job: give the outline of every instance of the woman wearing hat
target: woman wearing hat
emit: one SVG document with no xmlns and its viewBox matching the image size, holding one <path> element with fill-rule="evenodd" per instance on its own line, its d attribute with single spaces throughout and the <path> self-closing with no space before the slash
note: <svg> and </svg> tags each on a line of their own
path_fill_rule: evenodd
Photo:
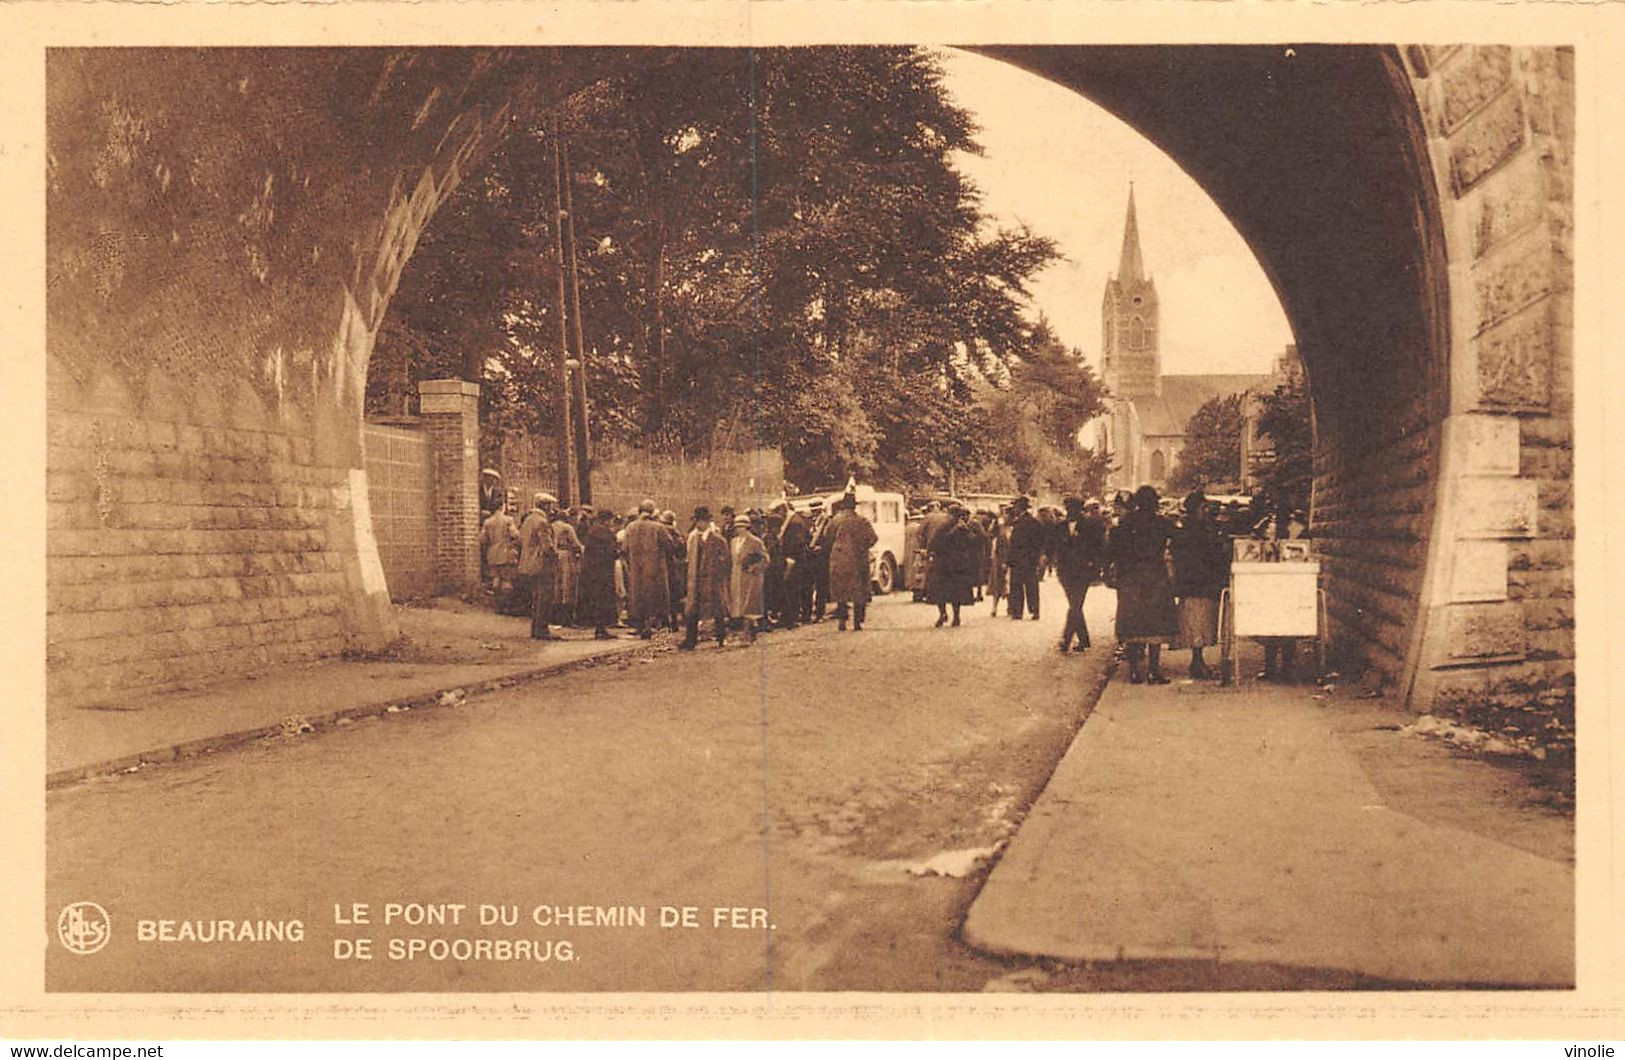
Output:
<svg viewBox="0 0 1625 1060">
<path fill-rule="evenodd" d="M 989 527 L 990 547 L 989 573 L 987 583 L 987 595 L 992 597 L 992 615 L 997 616 L 1000 600 L 1007 596 L 1008 580 L 1008 558 L 1011 509 L 1009 504 L 1001 504 Z"/>
<path fill-rule="evenodd" d="M 1171 528 L 1158 514 L 1159 497 L 1155 488 L 1145 484 L 1134 493 L 1122 521 L 1109 533 L 1108 552 L 1117 591 L 1116 637 L 1127 646 L 1130 683 L 1168 684 L 1161 668 L 1161 647 L 1176 638 L 1178 625 L 1168 567 L 1168 552 Z"/>
<path fill-rule="evenodd" d="M 730 615 L 737 622 L 742 622 L 748 640 L 753 642 L 765 615 L 765 576 L 768 559 L 765 544 L 757 534 L 749 516 L 741 514 L 734 519 L 734 533 L 729 542 L 731 557 L 729 589 Z"/>
<path fill-rule="evenodd" d="M 606 507 L 588 524 L 580 573 L 579 622 L 593 625 L 595 639 L 612 639 L 607 627 L 617 622 L 619 613 L 615 582 L 615 574 L 619 545 L 614 525 L 615 513 Z"/>
<path fill-rule="evenodd" d="M 552 525 L 558 568 L 555 595 L 555 618 L 562 626 L 578 625 L 576 611 L 579 591 L 579 567 L 584 548 L 569 510 L 560 508 L 554 514 Z"/>
<path fill-rule="evenodd" d="M 930 562 L 927 571 L 927 595 L 930 602 L 937 605 L 938 617 L 935 625 L 939 628 L 948 622 L 947 608 L 952 607 L 952 626 L 960 626 L 961 605 L 973 603 L 978 555 L 980 544 L 967 522 L 968 511 L 958 503 L 948 508 L 952 521 L 933 537 Z"/>
<path fill-rule="evenodd" d="M 1179 599 L 1179 646 L 1191 649 L 1190 678 L 1200 679 L 1210 676 L 1203 655 L 1203 648 L 1218 643 L 1218 600 L 1229 579 L 1230 544 L 1206 514 L 1206 496 L 1199 490 L 1188 494 L 1184 502 L 1184 519 L 1171 538 L 1170 551 L 1174 572 L 1174 590 Z"/>
</svg>

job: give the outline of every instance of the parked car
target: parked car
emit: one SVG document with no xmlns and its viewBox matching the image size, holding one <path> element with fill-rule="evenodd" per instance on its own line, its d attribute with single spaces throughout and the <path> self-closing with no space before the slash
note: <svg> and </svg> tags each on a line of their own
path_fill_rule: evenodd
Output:
<svg viewBox="0 0 1625 1060">
<path fill-rule="evenodd" d="M 871 552 L 870 565 L 871 582 L 876 595 L 886 595 L 902 583 L 905 560 L 905 498 L 901 493 L 881 491 L 866 485 L 856 485 L 855 492 L 858 512 L 866 517 L 874 527 L 878 540 Z M 804 513 L 808 511 L 814 498 L 822 499 L 827 511 L 847 492 L 843 488 L 832 492 L 803 495 L 789 500 L 790 507 Z"/>
<path fill-rule="evenodd" d="M 973 493 L 964 495 L 961 500 L 971 511 L 984 510 L 997 513 L 1001 505 L 1011 504 L 1017 495 L 1010 494 Z"/>
</svg>

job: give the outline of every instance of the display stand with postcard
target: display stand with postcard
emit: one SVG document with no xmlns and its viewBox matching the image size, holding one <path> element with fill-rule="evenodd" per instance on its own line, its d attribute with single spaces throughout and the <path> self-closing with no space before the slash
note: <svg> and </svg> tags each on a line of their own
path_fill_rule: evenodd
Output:
<svg viewBox="0 0 1625 1060">
<path fill-rule="evenodd" d="M 1327 632 L 1325 595 L 1319 584 L 1320 566 L 1308 540 L 1267 540 L 1240 538 L 1234 540 L 1229 586 L 1220 593 L 1220 683 L 1231 686 L 1237 680 L 1236 637 L 1260 640 L 1312 640 L 1316 677 L 1325 672 Z"/>
</svg>

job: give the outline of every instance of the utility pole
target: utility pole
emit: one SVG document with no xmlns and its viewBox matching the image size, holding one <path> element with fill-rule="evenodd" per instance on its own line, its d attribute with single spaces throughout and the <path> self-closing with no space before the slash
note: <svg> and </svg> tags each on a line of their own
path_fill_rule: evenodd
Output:
<svg viewBox="0 0 1625 1060">
<path fill-rule="evenodd" d="M 573 192 L 568 144 L 561 145 L 563 161 L 563 204 L 568 249 L 571 320 L 574 344 L 575 384 L 573 396 L 576 415 L 574 439 L 579 503 L 590 504 L 592 500 L 591 481 L 592 458 L 589 427 L 589 410 L 578 266 L 578 252 L 574 219 Z"/>
<path fill-rule="evenodd" d="M 566 506 L 577 505 L 575 444 L 573 424 L 566 295 L 564 231 L 565 213 L 562 201 L 562 159 L 558 121 L 555 115 L 549 129 L 553 140 L 555 179 L 555 224 L 556 304 L 558 320 L 559 340 L 557 351 L 558 463 L 559 501 Z"/>
</svg>

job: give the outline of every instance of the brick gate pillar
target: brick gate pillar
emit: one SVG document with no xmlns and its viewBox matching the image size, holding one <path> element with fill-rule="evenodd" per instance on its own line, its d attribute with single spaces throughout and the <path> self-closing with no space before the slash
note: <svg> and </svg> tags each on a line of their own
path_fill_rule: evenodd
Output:
<svg viewBox="0 0 1625 1060">
<path fill-rule="evenodd" d="M 419 409 L 433 468 L 433 536 L 437 587 L 440 592 L 462 593 L 478 584 L 479 575 L 479 426 L 478 413 L 480 385 L 460 379 L 425 380 L 419 383 Z"/>
</svg>

